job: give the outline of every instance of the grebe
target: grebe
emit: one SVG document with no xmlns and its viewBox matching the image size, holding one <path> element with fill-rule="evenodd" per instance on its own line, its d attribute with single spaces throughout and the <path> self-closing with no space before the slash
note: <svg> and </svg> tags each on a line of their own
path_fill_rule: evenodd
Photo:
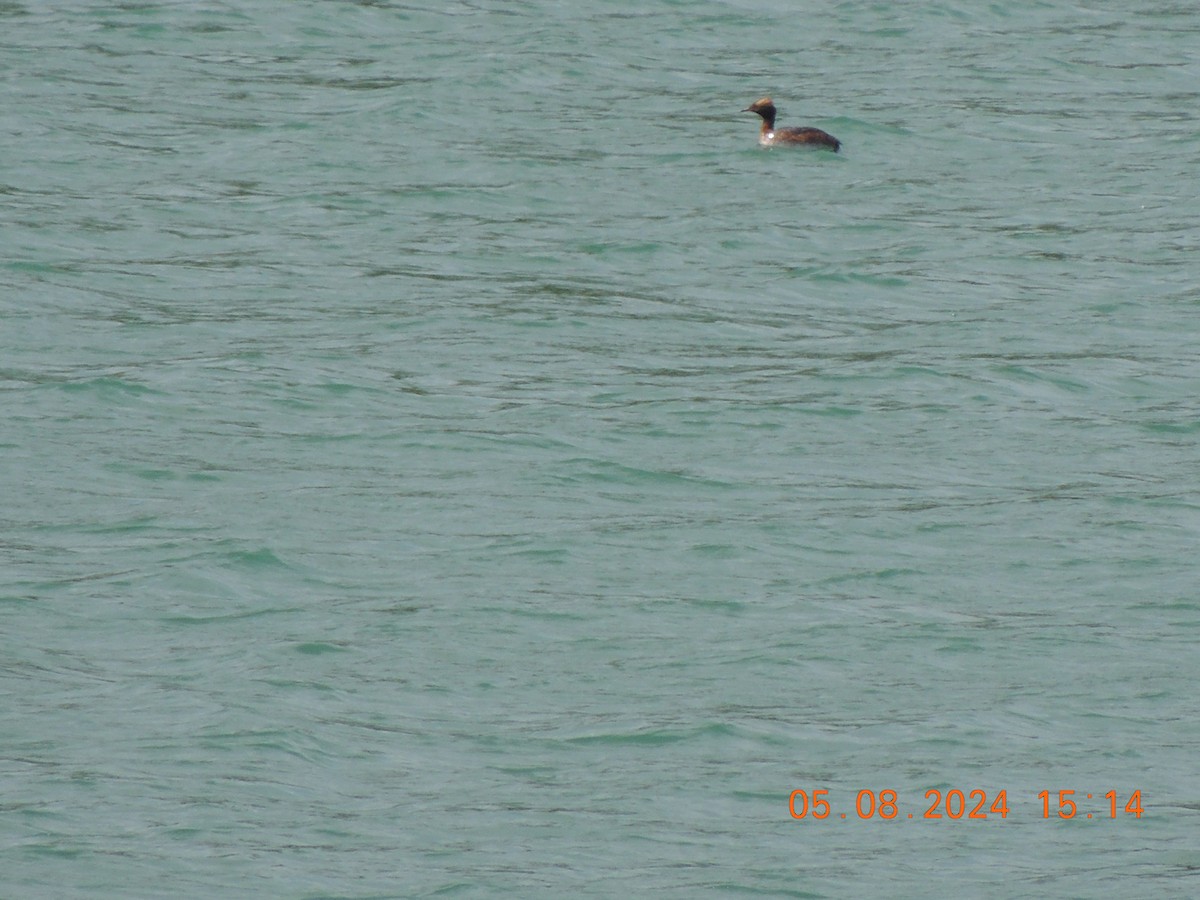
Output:
<svg viewBox="0 0 1200 900">
<path fill-rule="evenodd" d="M 774 125 L 777 111 L 770 97 L 763 97 L 742 111 L 757 113 L 763 120 L 760 133 L 759 142 L 761 146 L 770 146 L 775 144 L 806 145 L 838 151 L 840 143 L 836 138 L 824 131 L 813 127 L 792 127 L 775 129 Z"/>
</svg>

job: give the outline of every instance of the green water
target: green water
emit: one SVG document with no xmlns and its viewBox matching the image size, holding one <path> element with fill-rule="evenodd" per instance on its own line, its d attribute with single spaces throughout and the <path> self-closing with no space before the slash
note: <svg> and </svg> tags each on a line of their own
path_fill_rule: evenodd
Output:
<svg viewBox="0 0 1200 900">
<path fill-rule="evenodd" d="M 890 4 L 469 2 L 422 9 L 401 2 L 0 3 L 0 895 L 15 897 L 797 896 L 1190 896 L 1197 892 L 1200 489 L 1196 162 L 1200 16 L 1171 4 Z M 747 103 L 770 92 L 785 124 L 821 126 L 843 141 L 842 154 L 760 149 Z M 929 791 L 1007 795 L 1007 816 L 926 818 Z M 792 819 L 787 802 L 793 790 L 828 790 L 829 819 Z M 896 818 L 858 814 L 885 791 L 897 792 Z M 1071 790 L 1077 815 L 1059 818 L 1059 791 Z"/>
</svg>

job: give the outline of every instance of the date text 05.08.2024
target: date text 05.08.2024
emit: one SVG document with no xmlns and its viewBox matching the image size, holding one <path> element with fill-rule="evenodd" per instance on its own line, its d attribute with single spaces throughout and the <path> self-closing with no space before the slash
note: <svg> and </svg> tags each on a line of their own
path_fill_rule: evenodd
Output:
<svg viewBox="0 0 1200 900">
<path fill-rule="evenodd" d="M 854 802 L 853 817 L 860 819 L 957 819 L 977 820 L 993 818 L 1007 819 L 1010 811 L 1007 789 L 989 793 L 983 790 L 927 790 L 924 795 L 926 803 L 911 812 L 902 811 L 898 792 L 890 789 L 878 790 L 863 789 L 858 792 Z M 1130 816 L 1140 819 L 1143 813 L 1141 790 L 1136 790 L 1127 795 L 1113 790 L 1097 795 L 1070 790 L 1042 790 L 1034 798 L 1041 801 L 1040 810 L 1042 819 L 1111 818 Z M 798 790 L 791 791 L 788 803 L 790 815 L 796 819 L 846 819 L 851 817 L 850 813 L 834 811 L 828 798 L 828 789 Z"/>
</svg>

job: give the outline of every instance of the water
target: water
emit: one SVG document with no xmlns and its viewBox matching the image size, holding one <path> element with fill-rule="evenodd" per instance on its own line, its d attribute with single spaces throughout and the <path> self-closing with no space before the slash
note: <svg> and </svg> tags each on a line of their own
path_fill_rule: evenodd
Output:
<svg viewBox="0 0 1200 900">
<path fill-rule="evenodd" d="M 1007 4 L 573 3 L 99 3 L 0 3 L 0 229 L 1 510 L 0 895 L 15 897 L 799 896 L 1190 896 L 1197 892 L 1198 485 L 1197 188 L 1198 19 L 1186 4 Z M 745 104 L 773 94 L 784 124 L 817 124 L 843 140 L 843 154 L 760 150 Z M 926 791 L 1007 793 L 1008 817 L 925 819 Z M 831 817 L 792 819 L 788 796 L 827 789 Z M 896 819 L 857 815 L 861 790 L 897 792 Z M 1057 817 L 1063 790 L 1075 790 L 1076 817 Z M 1123 811 L 1138 790 L 1144 814 Z"/>
</svg>

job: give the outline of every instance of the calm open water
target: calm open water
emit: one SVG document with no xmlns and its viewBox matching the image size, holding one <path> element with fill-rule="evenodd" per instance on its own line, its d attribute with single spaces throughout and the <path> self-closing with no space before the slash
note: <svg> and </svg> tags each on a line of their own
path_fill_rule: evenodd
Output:
<svg viewBox="0 0 1200 900">
<path fill-rule="evenodd" d="M 937 4 L 496 0 L 428 4 L 284 0 L 133 3 L 7 0 L 0 14 L 0 895 L 15 898 L 587 896 L 1189 897 L 1200 893 L 1200 595 L 1200 181 L 1200 11 L 1164 0 Z M 756 118 L 738 110 L 770 92 L 784 123 L 820 125 L 844 141 L 843 154 L 758 149 Z M 956 819 L 956 790 L 1007 798 L 1008 814 Z M 830 802 L 828 819 L 789 814 L 795 789 Z"/>
</svg>

